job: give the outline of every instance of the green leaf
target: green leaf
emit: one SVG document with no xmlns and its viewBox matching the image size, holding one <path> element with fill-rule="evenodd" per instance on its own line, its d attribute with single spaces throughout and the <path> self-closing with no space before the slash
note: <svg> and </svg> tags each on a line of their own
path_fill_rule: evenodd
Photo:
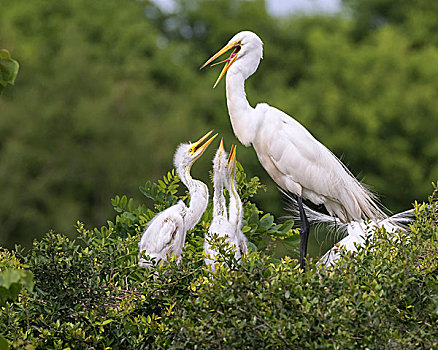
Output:
<svg viewBox="0 0 438 350">
<path fill-rule="evenodd" d="M 26 288 L 33 289 L 33 276 L 32 272 L 24 270 L 18 269 L 14 269 L 10 268 L 0 272 L 0 286 L 1 286 L 7 289 L 14 283 L 19 283 L 23 284 Z"/>
<path fill-rule="evenodd" d="M 114 321 L 111 319 L 107 319 L 109 320 L 105 320 L 99 324 L 102 326 L 104 326 Z"/>
<path fill-rule="evenodd" d="M 272 215 L 268 214 L 265 214 L 261 219 L 259 223 L 259 229 L 264 230 L 266 230 L 270 228 L 274 222 L 274 218 Z"/>
<path fill-rule="evenodd" d="M 256 225 L 258 221 L 259 217 L 257 213 L 255 212 L 253 212 L 250 216 L 248 220 L 248 225 L 253 226 L 251 225 Z"/>
<path fill-rule="evenodd" d="M 14 85 L 19 69 L 19 65 L 17 61 L 11 58 L 10 53 L 4 49 L 0 49 L 0 94 L 5 86 L 8 84 Z"/>
<path fill-rule="evenodd" d="M 7 340 L 1 335 L 0 336 L 0 350 L 8 350 L 9 348 L 9 344 Z"/>
<path fill-rule="evenodd" d="M 292 229 L 294 222 L 293 220 L 289 220 L 285 222 L 277 229 L 282 233 L 286 233 L 290 231 Z"/>
<path fill-rule="evenodd" d="M 160 187 L 160 188 L 164 190 L 166 187 L 166 185 L 163 181 L 159 179 L 158 182 L 158 183 Z"/>
<path fill-rule="evenodd" d="M 132 212 L 132 210 L 133 212 L 135 208 L 134 207 L 133 198 L 130 198 L 128 202 L 128 210 Z"/>
<path fill-rule="evenodd" d="M 256 252 L 258 249 L 256 245 L 249 241 L 248 240 L 247 245 L 250 250 L 251 251 Z"/>
<path fill-rule="evenodd" d="M 118 206 L 118 205 L 120 201 L 120 198 L 117 194 L 115 197 L 111 199 L 111 202 L 113 206 L 114 207 Z"/>
<path fill-rule="evenodd" d="M 120 206 L 123 210 L 126 206 L 127 202 L 127 196 L 125 195 L 124 194 L 120 200 Z"/>
<path fill-rule="evenodd" d="M 0 306 L 7 300 L 15 300 L 18 296 L 22 288 L 24 287 L 30 291 L 32 291 L 34 286 L 33 275 L 31 271 L 21 269 L 9 268 L 0 273 Z"/>
</svg>

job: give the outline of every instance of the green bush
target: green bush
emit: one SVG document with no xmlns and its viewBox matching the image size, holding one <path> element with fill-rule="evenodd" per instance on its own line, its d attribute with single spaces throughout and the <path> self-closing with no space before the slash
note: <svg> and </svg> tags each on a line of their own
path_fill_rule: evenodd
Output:
<svg viewBox="0 0 438 350">
<path fill-rule="evenodd" d="M 0 250 L 0 307 L 4 308 L 9 306 L 8 305 L 7 301 L 13 301 L 17 300 L 23 288 L 25 288 L 29 291 L 32 291 L 34 285 L 32 272 L 24 269 L 24 267 L 15 256 L 14 252 L 10 252 L 6 250 Z M 0 350 L 6 350 L 9 348 L 7 340 L 0 334 Z"/>
<path fill-rule="evenodd" d="M 203 261 L 203 235 L 211 218 L 211 205 L 197 226 L 188 234 L 182 262 L 178 265 L 174 259 L 152 271 L 138 267 L 138 242 L 146 224 L 156 213 L 179 199 L 187 199 L 188 194 L 180 189 L 178 177 L 171 171 L 157 183 L 147 182 L 140 191 L 155 202 L 152 210 L 143 204 L 137 207 L 125 196 L 117 196 L 111 201 L 118 215 L 103 228 L 87 229 L 83 223 L 77 222 L 77 238 L 72 240 L 63 235 L 50 232 L 43 239 L 34 241 L 32 252 L 24 253 L 18 246 L 14 252 L 4 251 L 1 270 L 19 263 L 33 273 L 36 286 L 32 292 L 23 289 L 17 301 L 7 301 L 0 316 L 0 331 L 14 348 L 70 349 L 245 348 L 424 348 L 436 348 L 438 344 L 436 325 L 438 320 L 438 253 L 437 202 L 434 191 L 429 203 L 415 204 L 416 218 L 409 233 L 391 237 L 383 230 L 352 258 L 348 252 L 343 253 L 344 258 L 335 266 L 320 272 L 310 260 L 308 272 L 303 273 L 298 268 L 297 260 L 291 257 L 275 258 L 273 246 L 286 243 L 293 249 L 298 241 L 297 229 L 291 229 L 292 221 L 276 225 L 272 216 L 261 212 L 250 200 L 261 186 L 257 178 L 248 179 L 240 166 L 237 179 L 245 210 L 244 227 L 252 249 L 241 266 L 221 266 L 216 273 L 210 274 Z"/>
<path fill-rule="evenodd" d="M 354 348 L 380 349 L 385 348 L 436 348 L 438 344 L 436 324 L 438 320 L 438 252 L 436 220 L 436 208 L 433 216 L 421 213 L 425 206 L 417 206 L 418 219 L 412 226 L 412 234 L 400 237 L 394 250 L 394 239 L 381 229 L 373 242 L 369 242 L 367 248 L 374 252 L 368 253 L 363 249 L 352 259 L 349 255 L 336 266 L 318 274 L 314 269 L 302 275 L 296 268 L 296 262 L 288 258 L 283 259 L 281 264 L 275 265 L 259 256 L 237 271 L 224 271 L 187 301 L 187 307 L 177 309 L 175 317 L 170 320 L 172 331 L 167 336 L 175 348 L 185 348 L 196 344 L 200 348 L 220 348 L 224 347 L 247 348 L 337 348 L 341 349 Z"/>
</svg>

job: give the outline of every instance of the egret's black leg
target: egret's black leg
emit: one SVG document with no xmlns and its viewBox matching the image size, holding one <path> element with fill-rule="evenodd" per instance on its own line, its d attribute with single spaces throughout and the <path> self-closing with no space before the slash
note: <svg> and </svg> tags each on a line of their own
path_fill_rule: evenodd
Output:
<svg viewBox="0 0 438 350">
<path fill-rule="evenodd" d="M 310 225 L 307 218 L 303 207 L 302 198 L 299 196 L 297 196 L 297 200 L 299 208 L 300 218 L 301 223 L 300 236 L 300 268 L 304 270 L 305 270 L 305 260 L 307 253 L 307 247 L 310 228 Z"/>
</svg>

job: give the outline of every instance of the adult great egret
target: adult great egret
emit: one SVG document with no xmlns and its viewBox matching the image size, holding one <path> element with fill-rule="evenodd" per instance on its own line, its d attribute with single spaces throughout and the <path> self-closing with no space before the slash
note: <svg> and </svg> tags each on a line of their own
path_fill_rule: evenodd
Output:
<svg viewBox="0 0 438 350">
<path fill-rule="evenodd" d="M 204 183 L 191 177 L 190 172 L 191 167 L 195 161 L 199 158 L 217 135 L 216 134 L 207 140 L 213 131 L 210 131 L 195 143 L 191 143 L 181 144 L 177 149 L 174 156 L 174 165 L 182 183 L 188 188 L 190 196 L 190 205 L 187 207 L 181 199 L 178 203 L 166 209 L 158 214 L 150 221 L 145 230 L 139 243 L 140 257 L 142 252 L 152 258 L 164 261 L 168 259 L 172 254 L 180 258 L 187 231 L 192 229 L 199 221 L 207 206 L 208 200 L 208 188 Z M 139 265 L 143 267 L 150 267 L 153 265 L 144 258 L 139 258 Z"/>
<path fill-rule="evenodd" d="M 348 170 L 342 162 L 293 118 L 276 108 L 264 103 L 258 104 L 255 108 L 251 107 L 246 98 L 244 81 L 256 71 L 263 55 L 263 42 L 254 32 L 244 31 L 235 35 L 228 44 L 206 62 L 201 69 L 229 50 L 233 50 L 229 58 L 219 63 L 226 62 L 214 86 L 216 86 L 226 72 L 226 93 L 228 109 L 233 130 L 236 136 L 243 145 L 248 146 L 252 144 L 262 165 L 274 181 L 283 189 L 296 195 L 301 217 L 300 248 L 300 267 L 304 269 L 309 231 L 310 227 L 302 206 L 302 197 L 318 205 L 323 204 L 331 215 L 339 218 L 342 222 L 359 221 L 363 219 L 379 220 L 386 217 L 373 196 Z"/>
</svg>

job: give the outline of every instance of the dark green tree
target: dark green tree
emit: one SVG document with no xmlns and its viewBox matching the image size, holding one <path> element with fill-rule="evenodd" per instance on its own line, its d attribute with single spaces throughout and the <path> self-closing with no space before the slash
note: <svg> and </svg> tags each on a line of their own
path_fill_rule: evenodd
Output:
<svg viewBox="0 0 438 350">
<path fill-rule="evenodd" d="M 177 1 L 174 12 L 164 12 L 151 2 L 117 0 L 61 2 L 46 0 L 38 2 L 0 0 L 0 42 L 11 51 L 20 63 L 20 84 L 13 89 L 6 89 L 0 102 L 0 186 L 2 193 L 0 204 L 1 243 L 10 246 L 15 242 L 26 243 L 51 228 L 70 233 L 77 218 L 103 225 L 111 210 L 107 200 L 116 193 L 125 193 L 139 201 L 138 184 L 157 177 L 171 166 L 173 153 L 178 143 L 196 139 L 211 128 L 224 137 L 226 146 L 237 142 L 232 132 L 225 101 L 223 84 L 212 90 L 219 69 L 198 70 L 200 66 L 237 31 L 248 29 L 257 32 L 264 41 L 265 54 L 258 71 L 246 84 L 250 103 L 267 102 L 292 115 L 347 164 L 352 171 L 380 194 L 385 205 L 394 212 L 407 208 L 413 200 L 426 198 L 430 182 L 438 178 L 437 157 L 437 70 L 434 64 L 438 55 L 433 28 L 438 11 L 432 11 L 434 3 L 425 1 L 415 10 L 414 2 L 364 1 L 349 1 L 344 12 L 338 15 L 298 16 L 274 18 L 267 14 L 264 1 Z M 280 215 L 284 215 L 282 199 L 275 186 L 260 165 L 252 149 L 239 147 L 239 159 L 251 176 L 257 175 L 268 188 L 254 198 L 261 209 Z M 381 14 L 377 3 L 395 4 L 384 13 L 387 18 L 383 24 L 359 32 L 358 27 L 367 12 Z M 211 150 L 193 169 L 195 175 L 205 180 L 211 165 Z M 398 14 L 397 5 L 405 9 Z"/>
</svg>

